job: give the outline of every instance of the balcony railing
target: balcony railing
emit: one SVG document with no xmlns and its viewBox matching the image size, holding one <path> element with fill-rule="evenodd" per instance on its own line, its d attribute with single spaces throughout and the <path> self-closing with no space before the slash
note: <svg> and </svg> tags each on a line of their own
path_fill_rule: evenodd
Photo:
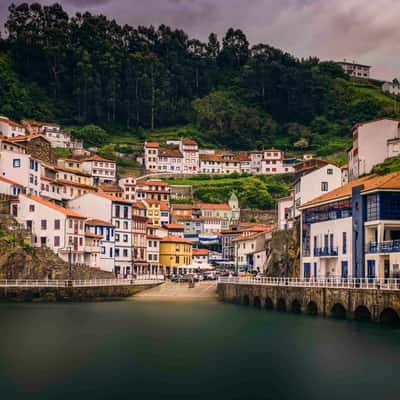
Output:
<svg viewBox="0 0 400 400">
<path fill-rule="evenodd" d="M 371 242 L 366 245 L 366 250 L 365 248 L 366 253 L 391 253 L 400 252 L 400 240 L 390 240 L 392 241 L 376 242 Z"/>
<path fill-rule="evenodd" d="M 338 255 L 338 248 L 336 247 L 323 247 L 321 248 L 314 248 L 314 257 L 337 257 Z"/>
</svg>

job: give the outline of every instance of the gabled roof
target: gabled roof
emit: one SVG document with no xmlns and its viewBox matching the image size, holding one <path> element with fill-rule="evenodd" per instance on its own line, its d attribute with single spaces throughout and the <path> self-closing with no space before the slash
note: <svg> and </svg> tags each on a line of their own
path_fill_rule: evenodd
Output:
<svg viewBox="0 0 400 400">
<path fill-rule="evenodd" d="M 145 147 L 152 148 L 159 148 L 159 143 L 157 142 L 145 142 Z"/>
<path fill-rule="evenodd" d="M 193 249 L 192 251 L 192 255 L 194 256 L 207 255 L 210 253 L 210 250 L 206 249 Z"/>
<path fill-rule="evenodd" d="M 67 186 L 72 186 L 90 190 L 95 191 L 93 192 L 97 191 L 97 188 L 93 186 L 88 185 L 75 182 L 68 180 L 61 179 L 57 179 L 56 182 L 57 183 Z"/>
<path fill-rule="evenodd" d="M 207 203 L 199 203 L 198 202 L 197 207 L 203 210 L 223 210 L 230 211 L 231 209 L 231 207 L 226 203 L 221 204 Z"/>
<path fill-rule="evenodd" d="M 195 140 L 189 139 L 183 139 L 182 142 L 183 145 L 197 145 L 197 142 Z"/>
<path fill-rule="evenodd" d="M 31 134 L 29 135 L 22 135 L 11 138 L 8 138 L 8 141 L 13 142 L 20 142 L 29 141 L 37 138 L 41 138 L 46 141 L 50 144 L 50 142 L 44 135 L 40 134 Z"/>
<path fill-rule="evenodd" d="M 81 162 L 90 161 L 88 162 L 95 161 L 106 162 L 111 163 L 115 163 L 116 161 L 100 157 L 101 156 L 95 155 L 90 157 L 82 159 Z"/>
<path fill-rule="evenodd" d="M 162 226 L 168 230 L 184 230 L 184 226 L 180 224 L 168 223 L 169 224 L 165 224 Z"/>
<path fill-rule="evenodd" d="M 68 217 L 76 218 L 81 219 L 86 219 L 86 217 L 82 216 L 79 214 L 73 211 L 57 205 L 54 203 L 50 201 L 46 200 L 41 197 L 32 195 L 20 195 L 32 200 L 50 208 L 67 216 Z"/>
<path fill-rule="evenodd" d="M 168 186 L 170 185 L 166 182 L 158 180 L 154 180 L 154 181 L 149 180 L 143 181 L 137 180 L 136 185 L 137 186 Z"/>
<path fill-rule="evenodd" d="M 177 149 L 160 149 L 159 152 L 159 157 L 178 158 L 183 158 L 183 154 Z"/>
<path fill-rule="evenodd" d="M 14 127 L 23 128 L 23 125 L 19 124 L 14 121 L 13 121 L 6 117 L 2 116 L 0 116 L 0 122 L 3 122 L 9 125 L 10 126 Z"/>
<path fill-rule="evenodd" d="M 193 245 L 191 244 L 193 243 L 185 239 L 178 237 L 170 235 L 168 235 L 161 239 L 161 242 L 168 242 L 181 243 Z"/>
<path fill-rule="evenodd" d="M 264 235 L 269 232 L 267 231 L 261 231 L 263 232 L 259 232 L 248 235 L 241 235 L 231 240 L 234 242 L 236 242 L 250 240 L 256 239 L 256 238 Z"/>
<path fill-rule="evenodd" d="M 132 203 L 132 207 L 140 209 L 146 209 L 146 206 L 142 203 L 144 202 L 138 201 L 133 201 Z"/>
<path fill-rule="evenodd" d="M 393 121 L 399 123 L 400 123 L 400 119 L 385 117 L 381 118 L 379 118 L 367 121 L 361 122 L 356 124 L 352 127 L 352 131 L 353 131 L 359 127 L 363 126 L 364 125 L 372 123 L 386 120 Z"/>
<path fill-rule="evenodd" d="M 85 237 L 88 237 L 96 239 L 101 239 L 102 237 L 102 235 L 98 235 L 93 233 L 89 231 L 85 231 Z"/>
</svg>

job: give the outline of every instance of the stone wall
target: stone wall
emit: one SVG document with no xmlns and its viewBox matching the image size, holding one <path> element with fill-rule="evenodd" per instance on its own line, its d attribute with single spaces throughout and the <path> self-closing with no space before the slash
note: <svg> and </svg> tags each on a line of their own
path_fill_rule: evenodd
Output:
<svg viewBox="0 0 400 400">
<path fill-rule="evenodd" d="M 17 302 L 42 301 L 72 301 L 76 302 L 83 301 L 92 301 L 115 300 L 126 298 L 148 289 L 152 288 L 158 285 L 158 283 L 153 284 L 124 286 L 92 287 L 93 288 L 0 288 L 0 301 L 13 301 Z"/>
<path fill-rule="evenodd" d="M 375 321 L 392 322 L 385 320 L 391 317 L 399 319 L 400 313 L 400 292 L 396 291 L 361 289 L 310 288 L 252 285 L 239 284 L 219 283 L 217 289 L 219 299 L 223 301 L 257 306 L 261 308 L 273 308 L 282 311 L 288 311 L 326 316 L 360 320 L 369 319 Z"/>
<path fill-rule="evenodd" d="M 274 210 L 265 210 L 245 209 L 241 209 L 240 214 L 240 221 L 243 222 L 252 222 L 254 221 L 258 223 L 264 223 L 268 224 L 277 222 L 276 221 L 276 211 Z"/>
</svg>

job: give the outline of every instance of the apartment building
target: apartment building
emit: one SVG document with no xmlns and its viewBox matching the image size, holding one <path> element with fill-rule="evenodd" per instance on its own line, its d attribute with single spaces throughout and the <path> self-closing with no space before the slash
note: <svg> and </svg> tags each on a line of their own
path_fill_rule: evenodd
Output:
<svg viewBox="0 0 400 400">
<path fill-rule="evenodd" d="M 371 66 L 361 64 L 344 60 L 345 61 L 341 61 L 337 62 L 343 69 L 347 75 L 354 78 L 363 79 L 368 79 L 370 78 L 370 74 Z"/>
<path fill-rule="evenodd" d="M 261 174 L 279 174 L 295 172 L 294 171 L 293 165 L 285 163 L 284 156 L 284 152 L 280 150 L 274 149 L 270 149 L 268 150 L 264 150 L 262 154 L 263 156 L 261 163 Z"/>
<path fill-rule="evenodd" d="M 72 210 L 84 214 L 91 218 L 104 220 L 112 224 L 115 228 L 114 274 L 124 277 L 131 275 L 133 270 L 132 268 L 133 264 L 132 255 L 132 206 L 131 202 L 121 199 L 112 196 L 101 192 L 87 193 L 68 202 L 68 207 Z"/>
<path fill-rule="evenodd" d="M 32 235 L 32 246 L 39 247 L 49 247 L 57 254 L 66 261 L 71 257 L 71 262 L 75 264 L 83 264 L 85 261 L 85 228 L 84 221 L 87 218 L 73 211 L 57 205 L 38 196 L 20 194 L 17 200 L 11 202 L 11 215 L 16 218 L 19 223 L 23 224 Z"/>
<path fill-rule="evenodd" d="M 316 277 L 367 278 L 371 279 L 376 278 L 384 279 L 400 277 L 400 172 L 395 172 L 384 176 L 372 175 L 357 179 L 306 204 L 301 209 L 301 222 L 302 226 L 301 241 L 301 277 Z"/>
<path fill-rule="evenodd" d="M 361 123 L 354 126 L 352 130 L 352 145 L 348 152 L 348 175 L 350 181 L 358 178 L 365 174 L 370 173 L 375 165 L 383 162 L 386 158 L 400 155 L 400 119 L 383 118 L 375 120 Z"/>
<path fill-rule="evenodd" d="M 145 268 L 148 267 L 147 254 L 147 240 L 146 236 L 147 232 L 147 222 L 148 220 L 145 215 L 146 211 L 144 204 L 141 202 L 132 202 L 132 245 L 134 269 L 134 273 L 138 274 L 143 273 Z"/>
<path fill-rule="evenodd" d="M 176 236 L 166 236 L 160 240 L 160 265 L 164 274 L 185 274 L 193 272 L 192 259 L 192 243 L 189 241 Z"/>
<path fill-rule="evenodd" d="M 146 232 L 146 241 L 147 245 L 146 249 L 147 257 L 147 263 L 149 268 L 149 272 L 153 274 L 164 274 L 165 270 L 160 267 L 160 243 L 162 238 L 160 235 L 160 228 L 152 225 L 147 225 Z"/>
<path fill-rule="evenodd" d="M 144 154 L 143 158 L 145 170 L 151 172 L 158 172 L 159 168 L 158 165 L 159 143 L 155 142 L 145 142 L 144 147 Z"/>
<path fill-rule="evenodd" d="M 116 180 L 116 162 L 112 160 L 107 159 L 97 156 L 92 156 L 81 160 L 81 168 L 93 177 L 94 183 L 95 185 L 104 184 L 114 183 Z"/>
</svg>

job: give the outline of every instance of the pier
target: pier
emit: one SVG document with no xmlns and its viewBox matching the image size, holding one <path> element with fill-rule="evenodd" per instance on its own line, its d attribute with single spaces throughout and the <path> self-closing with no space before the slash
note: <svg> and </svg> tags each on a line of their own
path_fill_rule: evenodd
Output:
<svg viewBox="0 0 400 400">
<path fill-rule="evenodd" d="M 231 302 L 264 309 L 272 309 L 312 315 L 318 315 L 337 318 L 388 323 L 400 323 L 400 279 L 347 279 L 337 278 L 315 279 L 280 278 L 254 278 L 230 277 L 219 279 L 217 288 L 218 296 L 222 301 Z"/>
</svg>

